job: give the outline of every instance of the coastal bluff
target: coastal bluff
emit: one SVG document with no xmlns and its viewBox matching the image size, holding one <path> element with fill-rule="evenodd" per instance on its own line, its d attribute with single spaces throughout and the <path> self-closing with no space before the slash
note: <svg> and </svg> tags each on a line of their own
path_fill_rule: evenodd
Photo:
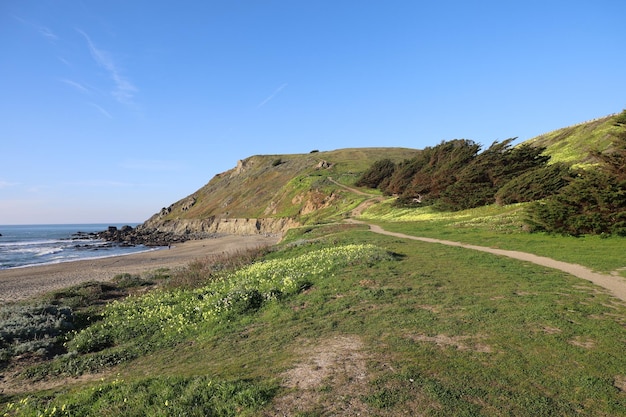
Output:
<svg viewBox="0 0 626 417">
<path fill-rule="evenodd" d="M 176 236 L 219 235 L 229 234 L 236 235 L 280 235 L 290 228 L 299 226 L 299 223 L 289 218 L 220 218 L 212 216 L 204 219 L 178 219 L 162 221 L 159 219 L 151 219 L 142 224 L 137 227 L 137 231 L 144 234 L 158 234 L 162 233 L 171 234 Z"/>
<path fill-rule="evenodd" d="M 234 168 L 215 175 L 208 183 L 193 193 L 161 209 L 131 231 L 113 233 L 110 237 L 117 239 L 166 244 L 170 241 L 198 239 L 216 236 L 229 235 L 249 236 L 254 235 L 282 236 L 288 229 L 315 222 L 322 218 L 340 219 L 342 214 L 366 197 L 360 196 L 356 197 L 331 180 L 336 177 L 353 182 L 365 168 L 381 158 L 387 158 L 399 162 L 419 151 L 402 148 L 356 148 L 322 152 L 316 150 L 306 154 L 256 155 L 238 161 Z"/>
</svg>

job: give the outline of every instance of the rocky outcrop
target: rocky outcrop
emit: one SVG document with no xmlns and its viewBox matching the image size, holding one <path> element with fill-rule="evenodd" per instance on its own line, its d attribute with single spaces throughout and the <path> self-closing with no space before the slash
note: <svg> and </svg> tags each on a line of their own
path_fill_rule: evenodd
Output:
<svg viewBox="0 0 626 417">
<path fill-rule="evenodd" d="M 168 220 L 160 222 L 147 222 L 137 228 L 141 233 L 169 233 L 178 236 L 205 236 L 225 234 L 247 235 L 264 234 L 280 235 L 289 228 L 300 225 L 292 219 L 284 218 L 245 219 L 237 218 L 219 218 L 211 217 L 204 219 L 182 219 Z"/>
<path fill-rule="evenodd" d="M 130 226 L 124 226 L 119 229 L 114 226 L 110 226 L 107 230 L 96 233 L 94 237 L 123 246 L 134 246 L 138 245 L 153 246 L 170 246 L 172 243 L 183 242 L 187 240 L 210 236 L 201 236 L 193 234 L 181 235 L 170 232 L 153 230 L 149 231 L 141 229 L 140 227 L 134 228 Z"/>
</svg>

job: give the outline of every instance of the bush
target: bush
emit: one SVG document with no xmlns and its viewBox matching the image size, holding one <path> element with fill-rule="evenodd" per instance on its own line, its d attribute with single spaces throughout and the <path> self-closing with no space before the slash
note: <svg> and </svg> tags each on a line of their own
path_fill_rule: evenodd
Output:
<svg viewBox="0 0 626 417">
<path fill-rule="evenodd" d="M 525 173 L 511 180 L 498 190 L 495 196 L 497 204 L 504 205 L 525 202 L 537 201 L 548 197 L 556 193 L 567 184 L 574 177 L 567 165 L 560 163 L 555 163 Z"/>
<path fill-rule="evenodd" d="M 26 353 L 48 354 L 56 345 L 57 337 L 62 335 L 74 329 L 72 309 L 65 307 L 60 307 L 52 305 L 8 305 L 0 308 L 0 361 L 5 361 L 14 356 Z"/>
<path fill-rule="evenodd" d="M 617 182 L 616 178 L 600 170 L 584 171 L 555 195 L 530 207 L 527 223 L 536 230 L 542 230 L 576 236 L 584 234 L 614 234 L 626 236 L 626 189 Z"/>
<path fill-rule="evenodd" d="M 355 184 L 357 186 L 362 186 L 372 188 L 378 188 L 381 183 L 392 175 L 396 167 L 394 162 L 389 159 L 384 159 L 375 162 L 360 178 Z"/>
<path fill-rule="evenodd" d="M 154 284 L 154 282 L 147 280 L 142 279 L 139 275 L 132 275 L 128 273 L 122 273 L 124 274 L 119 274 L 115 276 L 112 280 L 119 288 L 134 288 L 144 286 L 149 286 Z"/>
<path fill-rule="evenodd" d="M 263 295 L 257 289 L 238 289 L 229 293 L 217 303 L 217 308 L 228 311 L 229 315 L 235 316 L 252 313 L 258 310 L 262 305 L 264 301 Z"/>
</svg>

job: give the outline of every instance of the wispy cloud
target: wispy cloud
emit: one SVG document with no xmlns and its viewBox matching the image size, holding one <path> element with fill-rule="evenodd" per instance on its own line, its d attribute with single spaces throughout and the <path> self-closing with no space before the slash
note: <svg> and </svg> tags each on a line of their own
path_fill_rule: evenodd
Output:
<svg viewBox="0 0 626 417">
<path fill-rule="evenodd" d="M 0 189 L 12 187 L 18 185 L 18 183 L 9 182 L 4 180 L 0 180 Z"/>
<path fill-rule="evenodd" d="M 288 83 L 284 83 L 279 87 L 270 95 L 265 99 L 257 105 L 257 109 L 260 108 L 276 97 L 283 89 L 287 87 Z"/>
<path fill-rule="evenodd" d="M 15 15 L 12 15 L 13 18 L 23 24 L 32 28 L 36 30 L 45 38 L 50 41 L 55 41 L 59 39 L 59 38 L 52 30 L 45 26 L 40 25 L 22 18 Z"/>
<path fill-rule="evenodd" d="M 75 29 L 85 38 L 91 54 L 96 63 L 107 71 L 114 84 L 114 88 L 112 94 L 116 99 L 118 101 L 125 104 L 131 104 L 137 89 L 130 81 L 123 76 L 119 68 L 113 59 L 107 51 L 97 48 L 89 36 L 83 31 L 79 29 Z"/>
<path fill-rule="evenodd" d="M 112 115 L 106 110 L 100 106 L 94 103 L 90 102 L 88 104 L 93 107 L 97 109 L 101 114 L 110 119 L 113 119 Z"/>
<path fill-rule="evenodd" d="M 60 81 L 70 86 L 83 93 L 88 93 L 90 90 L 83 85 L 77 82 L 71 80 L 65 79 L 60 79 Z"/>
<path fill-rule="evenodd" d="M 60 38 L 48 28 L 44 26 L 40 26 L 39 29 L 39 33 L 45 37 L 46 38 L 52 41 L 56 41 Z"/>
<path fill-rule="evenodd" d="M 72 67 L 71 63 L 69 61 L 64 58 L 59 56 L 58 59 L 64 64 L 69 67 Z"/>
</svg>

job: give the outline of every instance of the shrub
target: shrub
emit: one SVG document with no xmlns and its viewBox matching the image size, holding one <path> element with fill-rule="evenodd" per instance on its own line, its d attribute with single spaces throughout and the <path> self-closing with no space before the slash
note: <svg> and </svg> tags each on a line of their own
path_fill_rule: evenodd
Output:
<svg viewBox="0 0 626 417">
<path fill-rule="evenodd" d="M 527 223 L 535 229 L 577 236 L 583 234 L 615 234 L 626 236 L 626 189 L 617 182 L 616 178 L 599 169 L 581 173 L 557 194 L 541 202 L 536 203 L 530 207 Z"/>
<path fill-rule="evenodd" d="M 119 274 L 115 276 L 112 280 L 119 288 L 132 288 L 144 286 L 149 286 L 154 284 L 154 282 L 147 280 L 142 279 L 139 275 L 132 275 L 128 273 L 122 273 L 124 274 Z"/>
<path fill-rule="evenodd" d="M 7 360 L 13 356 L 25 353 L 47 354 L 56 346 L 57 337 L 74 329 L 72 309 L 65 307 L 60 307 L 52 305 L 8 305 L 0 308 L 0 361 Z"/>
<path fill-rule="evenodd" d="M 626 130 L 620 129 L 613 134 L 613 144 L 612 151 L 607 153 L 596 152 L 591 155 L 600 163 L 596 166 L 581 172 L 556 194 L 548 198 L 543 202 L 531 206 L 527 223 L 535 229 L 572 235 L 591 234 L 614 234 L 626 236 Z"/>
<path fill-rule="evenodd" d="M 503 205 L 525 202 L 537 201 L 548 197 L 556 193 L 567 184 L 574 177 L 568 166 L 560 162 L 529 171 L 511 180 L 498 190 L 495 196 L 496 203 Z"/>
<path fill-rule="evenodd" d="M 381 183 L 392 175 L 396 167 L 395 163 L 389 159 L 384 159 L 375 162 L 366 172 L 364 172 L 355 185 L 373 188 L 378 188 Z"/>
<path fill-rule="evenodd" d="M 409 199 L 418 198 L 424 203 L 438 199 L 441 192 L 456 181 L 458 172 L 474 158 L 480 149 L 480 145 L 470 140 L 462 139 L 458 139 L 444 142 L 434 147 L 427 147 L 414 158 L 404 162 L 397 167 L 383 192 L 390 195 L 397 194 Z"/>
</svg>

